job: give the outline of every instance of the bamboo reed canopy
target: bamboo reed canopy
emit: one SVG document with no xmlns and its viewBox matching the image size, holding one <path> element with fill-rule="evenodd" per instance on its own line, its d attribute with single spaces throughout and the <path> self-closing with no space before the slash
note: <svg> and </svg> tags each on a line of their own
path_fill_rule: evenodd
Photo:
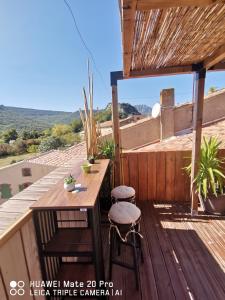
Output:
<svg viewBox="0 0 225 300">
<path fill-rule="evenodd" d="M 225 60 L 225 1 L 218 0 L 120 0 L 121 22 L 123 50 L 123 63 L 124 67 L 123 74 L 125 78 L 156 75 L 164 75 L 174 73 L 188 73 L 193 71 L 193 65 L 202 63 L 204 68 L 208 69 L 212 68 Z"/>
</svg>

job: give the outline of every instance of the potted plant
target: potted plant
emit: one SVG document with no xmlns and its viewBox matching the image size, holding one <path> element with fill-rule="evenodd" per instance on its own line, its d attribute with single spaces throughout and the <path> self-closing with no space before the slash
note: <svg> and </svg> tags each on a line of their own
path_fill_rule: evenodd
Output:
<svg viewBox="0 0 225 300">
<path fill-rule="evenodd" d="M 82 169 L 84 173 L 90 173 L 91 169 L 91 167 L 92 165 L 88 163 L 85 163 L 81 165 L 81 169 Z"/>
<path fill-rule="evenodd" d="M 200 202 L 204 210 L 209 213 L 214 214 L 225 215 L 225 189 L 224 182 L 225 176 L 223 173 L 222 165 L 224 161 L 224 159 L 218 157 L 219 145 L 220 147 L 221 143 L 216 137 L 211 137 L 208 141 L 203 137 L 203 144 L 201 148 L 201 152 L 198 172 L 194 180 L 196 183 Z M 191 164 L 185 168 L 189 175 L 191 174 Z"/>
<path fill-rule="evenodd" d="M 88 159 L 88 160 L 90 164 L 94 164 L 95 163 L 95 159 L 94 156 L 90 156 Z"/>
<path fill-rule="evenodd" d="M 70 174 L 69 176 L 64 179 L 64 189 L 69 192 L 74 190 L 75 188 L 75 183 L 76 181 L 72 175 Z"/>
</svg>

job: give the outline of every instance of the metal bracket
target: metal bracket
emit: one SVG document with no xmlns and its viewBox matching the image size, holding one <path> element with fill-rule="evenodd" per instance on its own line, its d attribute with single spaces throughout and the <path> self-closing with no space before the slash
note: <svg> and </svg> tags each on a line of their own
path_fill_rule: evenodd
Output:
<svg viewBox="0 0 225 300">
<path fill-rule="evenodd" d="M 114 72 L 110 72 L 110 76 L 111 86 L 117 86 L 117 81 L 120 80 L 124 79 L 123 74 L 123 72 L 121 71 L 112 71 Z"/>
</svg>

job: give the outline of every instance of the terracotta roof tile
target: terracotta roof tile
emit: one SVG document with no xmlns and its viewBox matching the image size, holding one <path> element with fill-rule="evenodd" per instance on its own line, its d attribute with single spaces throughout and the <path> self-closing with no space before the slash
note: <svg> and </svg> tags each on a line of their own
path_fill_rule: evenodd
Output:
<svg viewBox="0 0 225 300">
<path fill-rule="evenodd" d="M 63 165 L 72 159 L 86 159 L 86 147 L 84 142 L 77 144 L 64 150 L 54 150 L 47 153 L 44 153 L 40 155 L 30 159 L 26 160 L 28 162 L 38 164 L 54 166 L 58 167 Z"/>
<path fill-rule="evenodd" d="M 159 151 L 172 150 L 170 151 L 179 150 L 190 150 L 192 147 L 192 133 L 187 133 L 182 135 L 169 138 L 157 143 L 149 145 L 137 149 L 134 151 Z M 216 123 L 203 127 L 202 132 L 202 136 L 208 137 L 213 136 L 219 137 L 217 138 L 222 141 L 221 147 L 222 149 L 225 145 L 225 120 L 221 120 Z"/>
</svg>

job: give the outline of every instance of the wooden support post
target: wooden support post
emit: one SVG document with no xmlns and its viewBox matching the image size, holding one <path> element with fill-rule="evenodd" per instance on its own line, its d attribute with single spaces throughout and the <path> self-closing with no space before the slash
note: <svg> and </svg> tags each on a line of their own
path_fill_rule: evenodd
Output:
<svg viewBox="0 0 225 300">
<path fill-rule="evenodd" d="M 197 215 L 198 211 L 198 193 L 196 188 L 196 184 L 194 181 L 194 179 L 198 172 L 200 155 L 201 145 L 202 122 L 203 116 L 204 93 L 205 80 L 206 70 L 204 69 L 200 69 L 202 70 L 196 72 L 195 81 L 195 87 L 194 91 L 195 93 L 194 97 L 193 110 L 193 134 L 192 155 L 192 159 L 191 188 L 191 200 L 192 198 L 191 207 L 191 211 L 192 215 Z"/>
<path fill-rule="evenodd" d="M 121 148 L 120 143 L 120 129 L 119 122 L 118 101 L 117 80 L 123 78 L 122 72 L 111 72 L 111 77 L 112 97 L 112 112 L 113 130 L 113 134 L 115 146 L 115 183 L 114 181 L 115 186 L 116 186 L 120 185 L 121 179 L 121 161 L 120 152 Z"/>
</svg>

